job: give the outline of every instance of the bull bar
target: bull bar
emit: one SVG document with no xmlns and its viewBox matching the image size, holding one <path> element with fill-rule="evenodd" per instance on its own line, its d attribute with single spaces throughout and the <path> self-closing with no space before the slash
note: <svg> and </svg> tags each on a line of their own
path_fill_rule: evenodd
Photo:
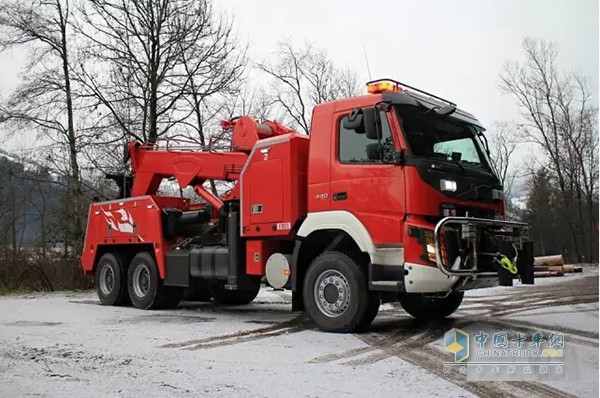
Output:
<svg viewBox="0 0 600 398">
<path fill-rule="evenodd" d="M 515 251 L 515 255 L 514 262 L 516 262 L 518 254 L 518 249 L 515 244 L 519 244 L 519 248 L 522 247 L 523 240 L 526 239 L 528 231 L 528 225 L 524 223 L 489 219 L 466 217 L 451 217 L 444 218 L 437 223 L 434 230 L 434 239 L 435 261 L 438 268 L 442 273 L 448 276 L 480 276 L 485 277 L 498 275 L 497 271 L 477 270 L 477 260 L 478 256 L 495 256 L 501 253 L 489 253 L 477 251 L 477 235 L 472 242 L 473 246 L 472 255 L 473 266 L 469 269 L 458 269 L 456 270 L 450 269 L 443 264 L 440 248 L 440 234 L 444 226 L 451 224 L 456 224 L 460 225 L 463 232 L 466 226 L 468 230 L 473 230 L 476 234 L 479 226 L 488 226 L 500 228 L 515 228 L 519 230 L 518 236 L 512 244 Z M 504 236 L 499 233 L 498 236 Z"/>
</svg>

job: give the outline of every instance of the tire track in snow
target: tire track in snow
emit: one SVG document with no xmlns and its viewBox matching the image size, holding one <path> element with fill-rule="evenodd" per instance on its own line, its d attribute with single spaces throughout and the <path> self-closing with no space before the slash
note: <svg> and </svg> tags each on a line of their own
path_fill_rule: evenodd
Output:
<svg viewBox="0 0 600 398">
<path fill-rule="evenodd" d="M 285 334 L 295 333 L 312 328 L 314 326 L 304 314 L 291 320 L 274 325 L 260 328 L 240 331 L 234 333 L 209 337 L 200 339 L 195 339 L 178 342 L 168 343 L 161 346 L 163 348 L 177 348 L 191 350 L 207 349 L 211 348 L 234 345 L 263 339 L 277 336 Z"/>
<path fill-rule="evenodd" d="M 586 303 L 596 303 L 598 299 L 597 276 L 580 279 L 549 288 L 539 287 L 537 291 L 503 295 L 501 301 L 497 301 L 499 297 L 469 298 L 465 300 L 466 307 L 475 303 L 476 307 L 460 311 L 466 316 L 460 318 L 448 319 L 420 326 L 405 319 L 384 323 L 374 324 L 372 328 L 381 331 L 355 335 L 368 346 L 312 359 L 311 363 L 322 363 L 346 360 L 341 363 L 350 366 L 365 366 L 392 357 L 397 357 L 426 370 L 481 397 L 520 397 L 524 396 L 539 397 L 573 397 L 573 395 L 538 382 L 521 381 L 517 382 L 467 382 L 466 376 L 456 372 L 448 374 L 443 373 L 443 362 L 448 360 L 444 352 L 430 345 L 443 338 L 444 333 L 452 327 L 465 328 L 473 324 L 500 327 L 507 331 L 533 333 L 539 330 L 564 332 L 568 334 L 571 342 L 596 347 L 598 342 L 598 333 L 579 330 L 563 326 L 543 326 L 530 322 L 500 317 L 534 309 L 547 308 L 559 305 L 572 305 Z M 389 315 L 399 315 L 403 312 L 395 305 L 393 310 L 384 311 Z M 476 316 L 468 315 L 469 310 L 478 311 Z"/>
<path fill-rule="evenodd" d="M 522 396 L 545 398 L 570 398 L 575 396 L 541 383 L 524 381 L 518 382 L 467 382 L 466 376 L 457 372 L 443 373 L 442 363 L 448 359 L 441 351 L 430 346 L 430 344 L 442 338 L 447 328 L 438 327 L 427 332 L 418 339 L 412 339 L 407 343 L 402 340 L 404 336 L 396 336 L 400 344 L 389 344 L 386 336 L 393 332 L 386 332 L 381 335 L 367 334 L 356 336 L 361 340 L 378 352 L 378 353 L 364 359 L 355 359 L 345 363 L 351 366 L 367 365 L 391 357 L 397 357 L 407 362 L 420 367 L 434 374 L 439 377 L 481 397 L 524 397 Z"/>
</svg>

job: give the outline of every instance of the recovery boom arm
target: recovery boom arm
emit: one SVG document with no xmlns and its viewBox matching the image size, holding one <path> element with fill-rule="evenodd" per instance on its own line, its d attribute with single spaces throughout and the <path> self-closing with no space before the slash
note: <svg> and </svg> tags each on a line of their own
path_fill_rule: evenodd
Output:
<svg viewBox="0 0 600 398">
<path fill-rule="evenodd" d="M 250 116 L 243 116 L 230 121 L 224 121 L 220 124 L 225 131 L 231 131 L 232 146 L 230 151 L 216 151 L 204 150 L 196 151 L 173 148 L 157 149 L 156 144 L 142 144 L 138 142 L 129 142 L 128 147 L 128 152 L 131 159 L 131 170 L 134 177 L 131 196 L 155 195 L 163 178 L 175 178 L 181 188 L 193 186 L 196 193 L 204 199 L 218 211 L 222 205 L 221 200 L 203 187 L 204 181 L 212 179 L 230 181 L 237 181 L 253 147 L 260 139 L 288 133 L 296 132 L 276 122 L 267 121 L 260 123 Z"/>
</svg>

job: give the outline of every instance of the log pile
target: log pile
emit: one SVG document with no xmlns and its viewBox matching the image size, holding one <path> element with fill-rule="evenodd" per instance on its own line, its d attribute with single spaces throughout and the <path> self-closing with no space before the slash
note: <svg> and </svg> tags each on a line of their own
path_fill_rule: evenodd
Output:
<svg viewBox="0 0 600 398">
<path fill-rule="evenodd" d="M 534 257 L 534 278 L 543 277 L 547 277 L 562 276 L 566 273 L 582 272 L 582 268 L 569 264 L 564 264 L 564 259 L 562 255 L 554 255 L 550 256 Z"/>
</svg>

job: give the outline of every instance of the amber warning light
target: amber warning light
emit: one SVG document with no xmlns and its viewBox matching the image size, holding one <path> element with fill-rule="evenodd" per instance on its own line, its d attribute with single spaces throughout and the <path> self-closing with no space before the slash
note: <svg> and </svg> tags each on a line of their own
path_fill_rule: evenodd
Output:
<svg viewBox="0 0 600 398">
<path fill-rule="evenodd" d="M 400 87 L 397 83 L 390 81 L 379 81 L 375 82 L 371 82 L 367 83 L 367 92 L 371 94 L 376 94 L 381 93 L 385 91 L 400 91 Z"/>
</svg>

